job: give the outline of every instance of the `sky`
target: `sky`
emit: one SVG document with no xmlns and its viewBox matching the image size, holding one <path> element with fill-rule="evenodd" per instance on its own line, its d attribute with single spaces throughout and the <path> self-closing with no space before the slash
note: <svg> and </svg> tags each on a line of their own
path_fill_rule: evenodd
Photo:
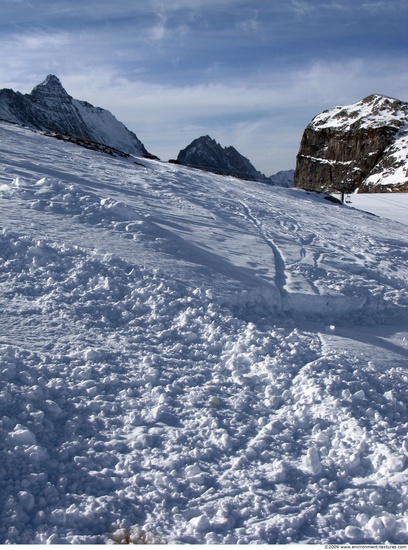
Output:
<svg viewBox="0 0 408 550">
<path fill-rule="evenodd" d="M 315 115 L 326 109 L 355 102 L 372 93 L 379 93 L 408 101 L 408 1 L 401 0 L 114 0 L 0 0 L 0 87 L 28 93 L 49 74 L 57 75 L 67 92 L 75 98 L 109 110 L 143 141 L 148 151 L 165 160 L 173 158 L 194 139 L 208 134 L 223 146 L 233 146 L 267 176 L 294 167 L 303 131 Z"/>
</svg>

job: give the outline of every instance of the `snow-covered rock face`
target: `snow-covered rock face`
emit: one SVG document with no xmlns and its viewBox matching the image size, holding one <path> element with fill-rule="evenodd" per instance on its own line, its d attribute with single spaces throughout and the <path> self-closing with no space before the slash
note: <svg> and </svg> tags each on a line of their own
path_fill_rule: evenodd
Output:
<svg viewBox="0 0 408 550">
<path fill-rule="evenodd" d="M 325 111 L 315 117 L 311 124 L 314 128 L 335 127 L 340 130 L 347 131 L 355 129 L 364 129 L 388 127 L 401 128 L 408 116 L 408 104 L 399 100 L 377 94 L 373 94 L 351 105 L 340 107 Z"/>
<path fill-rule="evenodd" d="M 179 153 L 177 160 L 182 165 L 208 170 L 223 175 L 230 175 L 241 179 L 259 181 L 266 181 L 266 177 L 253 166 L 248 159 L 243 156 L 232 146 L 224 148 L 213 139 L 207 135 L 197 139 Z"/>
<path fill-rule="evenodd" d="M 152 157 L 134 133 L 130 131 L 107 110 L 95 107 L 86 102 L 76 100 L 68 94 L 57 77 L 49 74 L 46 79 L 32 90 L 31 94 L 23 94 L 6 89 L 0 90 L 0 118 L 11 122 L 46 131 L 67 133 L 110 146 L 130 154 Z"/>
<path fill-rule="evenodd" d="M 351 192 L 358 188 L 362 192 L 401 191 L 408 190 L 408 159 L 407 155 L 408 135 L 408 103 L 380 95 L 374 94 L 354 104 L 325 111 L 316 116 L 304 131 L 298 155 L 294 181 L 296 187 L 321 191 L 340 191 Z"/>
</svg>

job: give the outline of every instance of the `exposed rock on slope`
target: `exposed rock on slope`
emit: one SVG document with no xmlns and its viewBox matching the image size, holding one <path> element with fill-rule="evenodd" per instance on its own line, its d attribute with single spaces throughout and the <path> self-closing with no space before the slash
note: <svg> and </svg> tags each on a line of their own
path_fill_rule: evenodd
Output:
<svg viewBox="0 0 408 550">
<path fill-rule="evenodd" d="M 255 168 L 247 158 L 243 156 L 232 146 L 224 148 L 213 139 L 207 135 L 196 139 L 184 149 L 180 151 L 176 161 L 183 165 L 206 170 L 219 174 L 232 176 L 247 180 L 262 181 L 267 182 L 267 177 L 255 169 Z"/>
<path fill-rule="evenodd" d="M 58 78 L 53 75 L 48 75 L 44 82 L 36 86 L 30 94 L 22 94 L 9 89 L 0 89 L 0 118 L 12 122 L 45 131 L 71 134 L 89 140 L 105 144 L 131 154 L 153 157 L 145 148 L 142 142 L 107 110 L 93 106 L 87 102 L 74 99 L 66 92 Z"/>
<path fill-rule="evenodd" d="M 408 191 L 408 160 L 407 156 L 408 138 L 408 103 L 377 94 L 373 94 L 354 104 L 325 111 L 315 117 L 305 130 L 301 142 L 294 178 L 294 186 L 306 189 L 329 192 L 337 191 L 352 192 L 358 188 L 361 192 Z"/>
</svg>

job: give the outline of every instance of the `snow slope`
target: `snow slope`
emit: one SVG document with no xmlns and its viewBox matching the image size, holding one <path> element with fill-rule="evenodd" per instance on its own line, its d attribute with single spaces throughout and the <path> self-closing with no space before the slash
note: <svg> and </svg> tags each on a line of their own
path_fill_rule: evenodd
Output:
<svg viewBox="0 0 408 550">
<path fill-rule="evenodd" d="M 357 208 L 374 214 L 383 217 L 408 225 L 408 193 L 360 193 L 355 193 L 349 196 L 350 204 L 351 208 Z M 338 195 L 339 200 L 342 198 Z"/>
<path fill-rule="evenodd" d="M 407 238 L 404 225 L 331 203 L 316 194 L 237 180 L 146 159 L 143 166 L 64 143 L 4 122 L 0 127 L 0 376 L 0 543 L 98 543 L 127 540 L 175 543 L 408 543 L 408 437 L 407 388 L 408 346 Z"/>
</svg>

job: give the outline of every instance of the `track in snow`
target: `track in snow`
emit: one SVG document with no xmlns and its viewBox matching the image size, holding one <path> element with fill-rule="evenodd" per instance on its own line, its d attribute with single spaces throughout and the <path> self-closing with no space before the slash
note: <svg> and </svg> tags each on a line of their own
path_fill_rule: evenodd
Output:
<svg viewBox="0 0 408 550">
<path fill-rule="evenodd" d="M 275 283 L 281 296 L 282 302 L 288 293 L 285 288 L 286 282 L 286 269 L 285 262 L 281 253 L 271 237 L 266 235 L 261 220 L 258 219 L 252 214 L 248 205 L 242 201 L 238 200 L 238 202 L 242 207 L 244 213 L 244 217 L 250 221 L 257 229 L 262 238 L 272 251 L 275 268 Z"/>
</svg>

